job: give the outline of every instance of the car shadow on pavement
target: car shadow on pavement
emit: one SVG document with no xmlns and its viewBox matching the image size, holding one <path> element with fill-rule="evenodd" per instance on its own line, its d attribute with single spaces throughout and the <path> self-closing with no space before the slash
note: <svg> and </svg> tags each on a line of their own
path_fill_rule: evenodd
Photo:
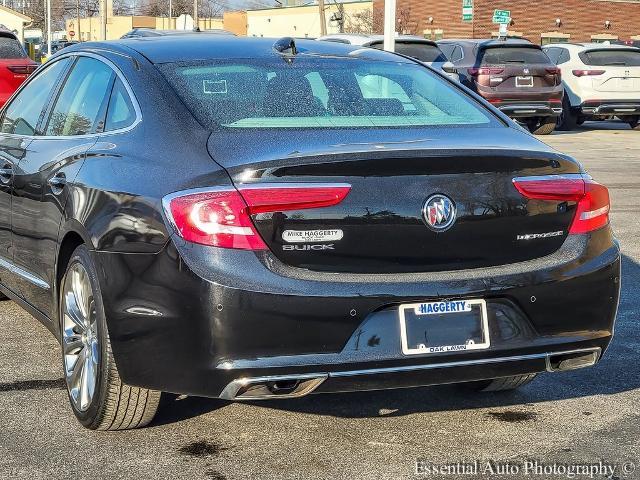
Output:
<svg viewBox="0 0 640 480">
<path fill-rule="evenodd" d="M 553 131 L 552 135 L 567 135 L 578 134 L 598 130 L 618 132 L 615 131 L 632 131 L 632 130 L 628 123 L 615 120 L 603 120 L 601 121 L 588 121 L 576 127 L 572 130 L 566 131 L 562 131 L 557 129 Z M 544 141 L 544 137 L 539 139 Z"/>
<path fill-rule="evenodd" d="M 258 407 L 292 412 L 349 418 L 365 418 L 385 416 L 400 416 L 418 413 L 514 406 L 600 395 L 608 395 L 640 389 L 640 347 L 637 333 L 639 329 L 640 319 L 637 313 L 640 309 L 640 265 L 628 256 L 622 255 L 622 289 L 615 336 L 603 360 L 594 367 L 570 372 L 541 375 L 530 384 L 516 391 L 489 393 L 475 393 L 466 385 L 448 385 L 395 390 L 316 395 L 312 395 L 299 399 L 246 402 Z M 166 395 L 161 409 L 153 425 L 162 425 L 195 417 L 225 407 L 229 402 L 206 398 Z"/>
</svg>

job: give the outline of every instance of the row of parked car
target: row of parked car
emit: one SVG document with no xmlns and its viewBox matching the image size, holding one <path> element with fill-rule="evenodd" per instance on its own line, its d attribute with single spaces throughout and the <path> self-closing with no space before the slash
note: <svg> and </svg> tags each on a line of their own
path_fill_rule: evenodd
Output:
<svg viewBox="0 0 640 480">
<path fill-rule="evenodd" d="M 587 120 L 597 120 L 616 117 L 628 123 L 633 129 L 640 130 L 640 49 L 634 46 L 589 43 L 537 45 L 523 39 L 448 39 L 436 42 L 413 36 L 399 36 L 396 40 L 396 52 L 411 57 L 442 71 L 446 75 L 470 88 L 506 114 L 524 124 L 534 134 L 550 134 L 557 126 L 563 130 L 570 130 Z M 383 49 L 383 37 L 378 35 L 361 35 L 335 34 L 317 39 Z"/>
<path fill-rule="evenodd" d="M 416 36 L 401 35 L 396 38 L 396 52 L 415 59 L 441 71 L 452 80 L 460 82 L 484 98 L 495 107 L 524 125 L 533 133 L 539 135 L 549 134 L 557 128 L 571 130 L 585 121 L 617 117 L 636 130 L 640 130 L 640 48 L 633 46 L 589 43 L 537 45 L 523 39 L 447 39 L 436 42 Z M 37 66 L 27 55 L 14 33 L 0 30 L 0 107 L 4 104 L 17 88 Z M 380 35 L 335 34 L 322 37 L 317 40 L 383 49 L 384 38 Z M 190 32 L 135 29 L 122 38 L 147 37 L 182 34 Z M 206 31 L 215 34 L 229 33 L 222 31 Z"/>
</svg>

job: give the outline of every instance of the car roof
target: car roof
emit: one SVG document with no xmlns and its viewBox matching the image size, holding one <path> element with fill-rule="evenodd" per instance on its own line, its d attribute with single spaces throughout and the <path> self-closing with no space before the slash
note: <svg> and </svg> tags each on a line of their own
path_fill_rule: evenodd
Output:
<svg viewBox="0 0 640 480">
<path fill-rule="evenodd" d="M 200 34 L 205 33 L 236 36 L 231 32 L 221 29 L 192 30 L 170 30 L 156 29 L 145 27 L 138 27 L 140 28 L 135 28 L 125 34 L 122 38 L 129 36 L 146 36 L 153 37 L 171 35 Z"/>
<path fill-rule="evenodd" d="M 557 43 L 544 45 L 543 48 L 556 47 L 565 48 L 571 50 L 579 51 L 594 50 L 607 50 L 605 49 L 624 50 L 639 51 L 640 49 L 636 47 L 628 45 L 620 44 L 599 43 L 593 42 L 586 42 L 584 43 Z"/>
<path fill-rule="evenodd" d="M 377 34 L 331 34 L 325 36 L 319 37 L 317 41 L 332 41 L 341 40 L 352 45 L 359 45 L 363 46 L 383 41 L 385 36 Z M 406 43 L 417 43 L 437 46 L 436 42 L 422 37 L 411 35 L 395 35 L 395 42 Z"/>
<path fill-rule="evenodd" d="M 16 35 L 11 31 L 7 29 L 3 28 L 0 28 L 0 37 L 11 38 L 18 40 L 16 39 L 18 39 Z"/>
<path fill-rule="evenodd" d="M 193 34 L 159 36 L 155 37 L 135 37 L 103 42 L 88 42 L 68 47 L 65 51 L 82 51 L 109 50 L 121 53 L 131 50 L 138 52 L 154 64 L 219 59 L 254 59 L 259 58 L 268 59 L 283 55 L 274 49 L 275 38 L 238 37 L 229 35 L 203 35 L 192 33 Z M 309 55 L 331 57 L 364 58 L 371 60 L 390 61 L 411 64 L 416 62 L 402 56 L 380 50 L 332 42 L 322 42 L 314 40 L 295 40 L 298 55 Z"/>
<path fill-rule="evenodd" d="M 483 48 L 508 45 L 511 46 L 522 46 L 539 48 L 540 47 L 526 39 L 518 38 L 497 39 L 491 38 L 493 39 L 444 39 L 437 42 L 439 44 L 455 43 L 464 45 L 468 47 L 483 47 Z"/>
</svg>

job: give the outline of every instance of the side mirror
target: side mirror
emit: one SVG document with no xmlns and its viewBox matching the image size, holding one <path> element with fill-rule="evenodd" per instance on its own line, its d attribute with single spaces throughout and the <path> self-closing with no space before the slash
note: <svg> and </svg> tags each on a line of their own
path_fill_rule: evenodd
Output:
<svg viewBox="0 0 640 480">
<path fill-rule="evenodd" d="M 449 73 L 454 74 L 452 73 L 457 73 L 457 69 L 452 62 L 448 61 L 444 63 L 443 63 L 441 68 L 445 73 Z"/>
</svg>

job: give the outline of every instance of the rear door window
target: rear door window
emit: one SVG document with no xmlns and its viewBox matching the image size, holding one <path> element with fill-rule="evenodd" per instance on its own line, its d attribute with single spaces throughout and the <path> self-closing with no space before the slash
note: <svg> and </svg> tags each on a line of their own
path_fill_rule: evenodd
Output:
<svg viewBox="0 0 640 480">
<path fill-rule="evenodd" d="M 413 58 L 422 62 L 446 62 L 447 58 L 443 53 L 438 46 L 426 43 L 418 42 L 411 43 L 407 42 L 397 42 L 395 44 L 395 52 Z M 381 50 L 384 48 L 383 43 L 377 42 L 369 46 Z"/>
<path fill-rule="evenodd" d="M 6 108 L 2 123 L 2 132 L 23 135 L 37 135 L 36 130 L 41 117 L 54 90 L 59 84 L 61 75 L 65 72 L 69 64 L 70 60 L 66 58 L 57 61 L 47 66 L 34 77 L 17 95 Z"/>
<path fill-rule="evenodd" d="M 128 93 L 122 81 L 118 78 L 115 82 L 109 102 L 104 131 L 112 131 L 122 129 L 131 126 L 134 122 L 136 118 L 136 112 Z"/>
<path fill-rule="evenodd" d="M 622 49 L 618 50 L 614 49 L 604 49 L 600 50 L 593 50 L 582 52 L 579 55 L 581 59 L 586 65 L 597 66 L 640 66 L 640 50 Z"/>
<path fill-rule="evenodd" d="M 102 62 L 93 58 L 85 57 L 80 57 L 74 66 L 65 83 L 59 95 L 49 119 L 46 131 L 47 136 L 71 136 L 89 134 L 100 130 L 105 126 L 99 125 L 104 117 L 108 97 L 115 74 L 109 66 Z"/>
<path fill-rule="evenodd" d="M 17 39 L 10 37 L 0 36 L 0 59 L 11 59 L 26 58 L 27 56 L 25 51 Z"/>
<path fill-rule="evenodd" d="M 529 47 L 489 47 L 480 51 L 480 59 L 481 65 L 493 65 L 516 64 L 547 64 L 551 63 L 548 57 L 541 49 Z"/>
</svg>

